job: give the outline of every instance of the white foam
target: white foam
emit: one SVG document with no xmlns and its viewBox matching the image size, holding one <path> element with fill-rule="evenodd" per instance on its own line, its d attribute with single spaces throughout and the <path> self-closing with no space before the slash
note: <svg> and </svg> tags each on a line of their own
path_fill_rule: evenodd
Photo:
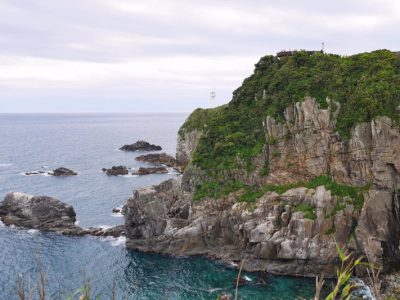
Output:
<svg viewBox="0 0 400 300">
<path fill-rule="evenodd" d="M 106 225 L 100 225 L 96 227 L 103 229 L 108 229 L 112 228 L 112 226 Z"/>
<path fill-rule="evenodd" d="M 131 178 L 138 177 L 139 175 L 128 174 L 126 175 L 117 175 L 118 177 Z"/>
<path fill-rule="evenodd" d="M 5 227 L 5 225 L 0 219 L 0 227 Z"/>
<path fill-rule="evenodd" d="M 118 246 L 124 246 L 126 241 L 126 237 L 125 236 L 115 237 L 110 236 L 101 238 L 99 238 L 103 241 L 108 242 L 112 245 L 111 246 L 117 247 Z"/>
<path fill-rule="evenodd" d="M 124 246 L 126 242 L 126 238 L 125 236 L 121 236 L 117 238 L 113 238 L 111 241 L 111 245 L 114 246 Z"/>
<path fill-rule="evenodd" d="M 245 275 L 243 278 L 247 281 L 249 281 L 249 282 L 253 280 L 249 277 Z"/>
<path fill-rule="evenodd" d="M 35 234 L 39 233 L 39 230 L 35 229 L 31 229 L 27 230 L 27 233 L 31 234 Z"/>
<path fill-rule="evenodd" d="M 74 225 L 75 224 L 77 227 L 79 225 L 80 221 L 79 220 L 75 221 Z"/>
<path fill-rule="evenodd" d="M 234 262 L 229 262 L 229 265 L 233 267 L 238 267 L 238 264 Z"/>
<path fill-rule="evenodd" d="M 118 211 L 120 212 L 112 212 L 111 216 L 114 217 L 123 217 L 122 212 L 122 206 L 118 207 L 115 208 L 120 210 Z"/>
<path fill-rule="evenodd" d="M 9 167 L 13 165 L 12 163 L 0 163 L 0 167 Z"/>
<path fill-rule="evenodd" d="M 25 176 L 46 176 L 44 177 L 52 176 L 52 173 L 50 172 L 44 172 L 40 173 L 37 171 L 30 171 L 32 172 L 36 172 L 38 173 L 30 174 L 25 174 L 27 173 L 31 173 L 29 172 L 24 172 L 20 173 L 20 175 Z"/>
</svg>

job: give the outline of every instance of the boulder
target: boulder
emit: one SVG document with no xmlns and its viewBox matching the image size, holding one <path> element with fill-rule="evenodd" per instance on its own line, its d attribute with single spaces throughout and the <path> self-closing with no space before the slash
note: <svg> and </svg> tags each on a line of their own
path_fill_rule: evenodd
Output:
<svg viewBox="0 0 400 300">
<path fill-rule="evenodd" d="M 77 175 L 77 173 L 67 168 L 64 167 L 60 167 L 56 169 L 51 173 L 50 174 L 54 176 L 70 176 Z M 44 173 L 43 171 L 39 171 L 40 173 Z"/>
<path fill-rule="evenodd" d="M 136 151 L 157 151 L 162 150 L 162 147 L 157 145 L 151 144 L 145 141 L 140 140 L 132 144 L 127 144 L 121 147 L 120 150 L 129 151 L 133 152 Z"/>
<path fill-rule="evenodd" d="M 136 171 L 132 172 L 133 175 L 140 175 L 157 174 L 164 174 L 168 173 L 168 170 L 164 167 L 151 167 L 147 168 L 143 167 L 141 167 Z"/>
<path fill-rule="evenodd" d="M 79 229 L 75 226 L 76 214 L 72 206 L 66 204 L 57 199 L 45 196 L 34 196 L 23 193 L 15 192 L 11 192 L 6 195 L 3 202 L 0 202 L 0 217 L 3 223 L 7 225 L 12 225 L 29 228 L 53 231 L 61 231 L 65 229 Z"/>
<path fill-rule="evenodd" d="M 105 168 L 102 168 L 102 171 L 106 173 L 109 176 L 126 175 L 128 174 L 128 168 L 125 166 L 119 165 L 121 166 L 113 166 L 113 167 L 109 169 Z"/>
</svg>

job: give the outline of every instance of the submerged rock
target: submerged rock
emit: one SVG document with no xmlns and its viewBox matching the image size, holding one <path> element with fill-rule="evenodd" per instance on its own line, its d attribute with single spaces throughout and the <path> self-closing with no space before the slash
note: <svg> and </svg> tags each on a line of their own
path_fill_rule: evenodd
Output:
<svg viewBox="0 0 400 300">
<path fill-rule="evenodd" d="M 128 144 L 121 147 L 120 150 L 129 151 L 133 151 L 131 152 L 138 151 L 157 151 L 162 150 L 162 147 L 157 145 L 151 144 L 145 141 L 140 140 L 132 144 Z"/>
<path fill-rule="evenodd" d="M 24 174 L 28 176 L 35 175 L 39 175 L 47 173 L 47 172 L 39 170 L 40 171 L 35 171 L 25 172 Z"/>
<path fill-rule="evenodd" d="M 172 156 L 165 153 L 151 153 L 153 154 L 148 154 L 136 157 L 135 159 L 138 161 L 159 165 L 164 165 L 168 167 L 171 167 L 180 172 L 182 171 L 182 164 L 181 164 Z"/>
<path fill-rule="evenodd" d="M 147 168 L 145 167 L 141 167 L 136 171 L 132 172 L 133 175 L 140 175 L 157 174 L 164 174 L 168 173 L 168 172 L 167 168 L 163 167 L 151 167 Z"/>
<path fill-rule="evenodd" d="M 110 169 L 104 168 L 101 170 L 104 172 L 108 175 L 111 176 L 123 175 L 127 175 L 128 173 L 128 168 L 125 166 L 119 165 L 121 166 L 114 166 L 111 168 Z"/>
<path fill-rule="evenodd" d="M 56 169 L 51 173 L 48 173 L 54 176 L 72 176 L 77 175 L 77 173 L 67 168 L 64 167 L 60 167 Z"/>
</svg>

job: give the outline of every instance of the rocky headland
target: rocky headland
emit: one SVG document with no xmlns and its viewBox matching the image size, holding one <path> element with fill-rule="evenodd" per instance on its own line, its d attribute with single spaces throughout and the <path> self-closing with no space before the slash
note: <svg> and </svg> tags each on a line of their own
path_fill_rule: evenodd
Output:
<svg viewBox="0 0 400 300">
<path fill-rule="evenodd" d="M 179 131 L 176 159 L 184 168 L 183 175 L 154 186 L 138 189 L 123 208 L 128 248 L 177 255 L 203 255 L 228 261 L 245 259 L 244 269 L 299 276 L 313 276 L 323 273 L 327 276 L 334 276 L 334 271 L 339 262 L 336 249 L 336 243 L 357 255 L 365 255 L 381 266 L 384 274 L 400 268 L 400 169 L 399 88 L 394 89 L 387 103 L 393 108 L 376 110 L 367 106 L 352 104 L 377 94 L 363 94 L 363 82 L 356 79 L 371 72 L 360 59 L 362 55 L 346 58 L 318 53 L 314 54 L 298 53 L 287 58 L 265 57 L 256 65 L 255 71 L 234 94 L 232 101 L 228 105 L 208 110 L 195 110 Z M 390 56 L 387 69 L 396 68 L 391 62 L 400 60 L 397 53 L 377 51 L 366 55 L 379 67 Z M 300 72 L 305 72 L 307 83 L 288 87 L 291 81 L 283 81 L 287 77 Z M 352 75 L 361 90 L 346 89 L 353 84 L 345 70 L 350 66 L 358 66 L 363 71 Z M 342 86 L 328 86 L 322 78 L 334 73 L 345 80 Z M 303 90 L 307 85 L 318 90 L 318 98 L 313 98 L 313 92 Z M 373 74 L 369 74 L 371 80 L 380 80 Z M 361 276 L 364 270 L 358 267 L 357 271 Z M 293 102 L 294 95 L 301 99 Z M 337 69 L 335 64 L 344 66 Z"/>
</svg>

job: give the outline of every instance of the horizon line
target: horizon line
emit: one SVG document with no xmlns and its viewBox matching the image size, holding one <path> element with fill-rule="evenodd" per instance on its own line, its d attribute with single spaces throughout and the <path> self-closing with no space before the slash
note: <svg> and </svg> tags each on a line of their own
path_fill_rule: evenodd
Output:
<svg viewBox="0 0 400 300">
<path fill-rule="evenodd" d="M 190 113 L 193 111 L 140 111 L 136 112 L 130 111 L 132 112 L 0 112 L 0 115 L 15 114 L 141 114 L 160 113 L 168 114 L 179 113 Z"/>
</svg>

